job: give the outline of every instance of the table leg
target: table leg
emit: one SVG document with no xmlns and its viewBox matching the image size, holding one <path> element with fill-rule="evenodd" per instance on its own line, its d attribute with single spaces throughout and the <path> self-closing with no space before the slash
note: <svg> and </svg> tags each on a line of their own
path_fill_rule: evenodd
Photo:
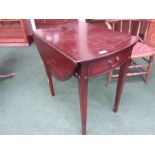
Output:
<svg viewBox="0 0 155 155">
<path fill-rule="evenodd" d="M 49 88 L 50 86 L 51 95 L 54 96 L 55 95 L 54 90 L 52 78 L 52 75 L 51 74 L 46 67 L 45 65 L 45 67 L 46 73 L 48 78 Z"/>
<path fill-rule="evenodd" d="M 124 83 L 128 69 L 128 66 L 130 62 L 130 58 L 126 63 L 121 66 L 120 67 L 120 71 L 117 85 L 116 94 L 114 108 L 114 112 L 117 112 L 118 111 L 118 107 L 119 105 L 120 99 L 122 92 Z"/>
<path fill-rule="evenodd" d="M 81 119 L 82 130 L 82 134 L 84 135 L 86 134 L 86 130 L 87 114 L 87 100 L 88 84 L 88 79 L 80 78 L 78 78 L 79 93 L 80 103 Z"/>
<path fill-rule="evenodd" d="M 51 74 L 48 74 L 48 80 L 51 93 L 52 96 L 55 96 L 53 84 L 52 78 Z"/>
</svg>

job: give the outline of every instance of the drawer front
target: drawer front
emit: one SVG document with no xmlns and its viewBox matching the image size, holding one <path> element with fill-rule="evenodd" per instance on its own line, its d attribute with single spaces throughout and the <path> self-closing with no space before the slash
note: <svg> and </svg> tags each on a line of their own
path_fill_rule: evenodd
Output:
<svg viewBox="0 0 155 155">
<path fill-rule="evenodd" d="M 112 56 L 110 56 L 108 57 L 103 60 L 101 60 L 91 63 L 88 68 L 88 77 L 90 78 L 94 76 L 100 75 L 115 68 L 119 66 L 123 63 L 128 60 L 131 54 L 131 49 L 126 51 L 123 52 L 123 51 L 119 53 Z"/>
</svg>

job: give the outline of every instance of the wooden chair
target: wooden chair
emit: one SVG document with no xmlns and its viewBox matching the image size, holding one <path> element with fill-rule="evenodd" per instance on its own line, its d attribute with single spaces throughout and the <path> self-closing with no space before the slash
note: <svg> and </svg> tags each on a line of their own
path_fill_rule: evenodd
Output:
<svg viewBox="0 0 155 155">
<path fill-rule="evenodd" d="M 10 73 L 6 74 L 0 74 L 0 79 L 3 78 L 10 78 L 15 76 L 17 74 L 13 73 Z"/>
<path fill-rule="evenodd" d="M 147 83 L 150 75 L 153 62 L 153 58 L 155 54 L 155 51 L 153 47 L 149 46 L 147 40 L 146 41 L 148 31 L 150 26 L 150 20 L 106 20 L 105 24 L 107 25 L 107 28 L 112 30 L 119 31 L 125 33 L 127 33 L 131 35 L 135 35 L 139 37 L 139 42 L 137 42 L 133 49 L 131 57 L 131 62 L 128 71 L 127 76 L 132 76 L 145 75 L 145 83 Z M 112 70 L 108 75 L 108 84 L 111 83 L 112 79 L 112 77 L 118 77 L 118 74 L 114 74 Z M 142 62 L 137 58 L 141 58 Z"/>
<path fill-rule="evenodd" d="M 15 73 L 11 73 L 9 74 L 3 74 L 5 75 L 0 74 L 0 78 L 8 78 L 16 76 L 15 75 Z"/>
</svg>

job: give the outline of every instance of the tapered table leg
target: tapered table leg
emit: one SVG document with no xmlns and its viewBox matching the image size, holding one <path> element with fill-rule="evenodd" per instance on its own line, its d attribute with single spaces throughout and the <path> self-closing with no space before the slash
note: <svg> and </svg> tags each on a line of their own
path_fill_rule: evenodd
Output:
<svg viewBox="0 0 155 155">
<path fill-rule="evenodd" d="M 55 95 L 53 84 L 52 78 L 51 74 L 48 74 L 48 80 L 51 93 L 52 96 L 56 96 Z"/>
<path fill-rule="evenodd" d="M 122 92 L 124 83 L 128 69 L 128 66 L 130 62 L 130 58 L 126 63 L 121 66 L 120 67 L 120 71 L 117 85 L 116 94 L 114 108 L 114 112 L 117 112 L 120 100 L 120 99 Z"/>
<path fill-rule="evenodd" d="M 52 96 L 55 96 L 53 84 L 51 72 L 50 74 L 48 70 L 46 67 L 45 65 L 45 67 L 46 73 L 48 78 L 49 88 L 50 86 L 50 91 Z"/>
<path fill-rule="evenodd" d="M 88 79 L 80 78 L 78 78 L 79 93 L 80 103 L 81 119 L 82 130 L 82 134 L 84 135 L 86 134 L 86 130 L 87 114 L 87 100 L 88 84 Z"/>
</svg>

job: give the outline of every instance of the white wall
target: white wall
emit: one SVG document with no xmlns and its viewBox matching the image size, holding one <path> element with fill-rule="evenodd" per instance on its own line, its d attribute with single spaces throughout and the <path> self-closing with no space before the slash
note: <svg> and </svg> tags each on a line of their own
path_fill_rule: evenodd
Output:
<svg viewBox="0 0 155 155">
<path fill-rule="evenodd" d="M 32 25 L 32 21 L 31 20 L 35 21 L 32 19 L 24 19 L 24 21 L 26 29 L 27 35 L 32 35 L 32 30 L 33 32 Z"/>
</svg>

